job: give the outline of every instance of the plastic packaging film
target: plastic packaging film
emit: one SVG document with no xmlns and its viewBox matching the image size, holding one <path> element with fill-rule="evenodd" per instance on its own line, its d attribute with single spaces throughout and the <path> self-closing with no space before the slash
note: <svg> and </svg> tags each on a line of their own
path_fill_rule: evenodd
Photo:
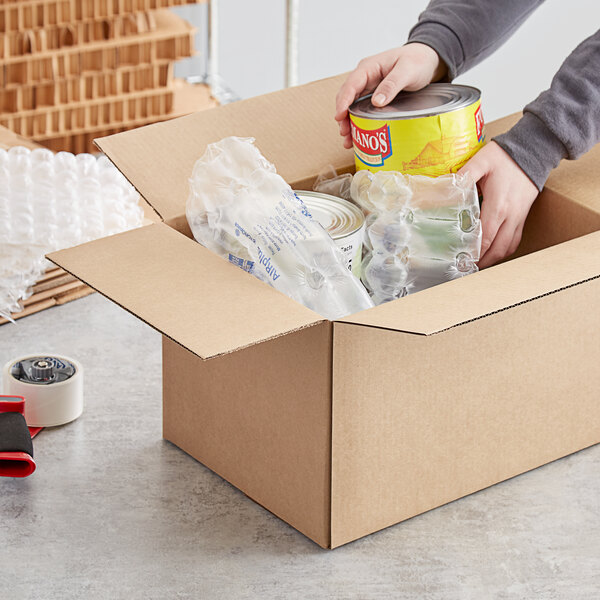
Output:
<svg viewBox="0 0 600 600">
<path fill-rule="evenodd" d="M 45 149 L 30 150 L 23 147 L 13 147 L 7 151 L 0 149 L 0 316 L 10 318 L 10 313 L 21 310 L 19 301 L 28 297 L 28 289 L 48 266 L 44 253 L 69 247 L 139 226 L 143 224 L 143 212 L 138 203 L 139 195 L 115 167 L 104 157 L 98 158 L 89 154 L 74 155 L 66 152 L 55 154 Z"/>
<path fill-rule="evenodd" d="M 316 192 L 327 194 L 347 200 L 351 200 L 351 186 L 353 175 L 349 173 L 338 175 L 334 167 L 330 165 L 319 173 L 312 189 Z"/>
<path fill-rule="evenodd" d="M 196 240 L 209 249 L 321 315 L 332 320 L 374 306 L 361 282 L 346 268 L 344 256 L 324 229 L 311 216 L 305 205 L 248 138 L 229 137 L 210 145 L 194 166 L 186 212 L 190 227 Z"/>
<path fill-rule="evenodd" d="M 390 171 L 370 172 L 365 170 L 357 172 L 352 179 L 351 196 L 367 213 L 365 246 L 367 250 L 362 266 L 362 279 L 376 305 L 393 300 L 421 290 L 477 271 L 482 237 L 478 195 L 472 179 L 451 174 L 433 178 L 418 175 L 412 176 Z"/>
</svg>

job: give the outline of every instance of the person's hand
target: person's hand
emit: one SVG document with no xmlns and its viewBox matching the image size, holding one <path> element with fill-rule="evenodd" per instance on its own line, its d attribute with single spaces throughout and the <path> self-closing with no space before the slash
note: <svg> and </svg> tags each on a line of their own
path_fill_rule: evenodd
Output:
<svg viewBox="0 0 600 600">
<path fill-rule="evenodd" d="M 445 76 L 447 67 L 435 50 L 425 44 L 417 43 L 408 44 L 361 60 L 355 70 L 351 72 L 337 94 L 335 119 L 339 122 L 340 134 L 344 139 L 344 145 L 347 149 L 352 147 L 348 108 L 358 98 L 373 91 L 372 102 L 374 106 L 386 106 L 401 90 L 416 91 Z"/>
<path fill-rule="evenodd" d="M 460 174 L 469 173 L 478 185 L 482 195 L 481 218 L 483 235 L 481 253 L 481 257 L 478 263 L 479 268 L 488 267 L 515 252 L 521 239 L 524 223 L 532 205 L 538 194 L 537 188 L 518 165 L 499 145 L 492 141 L 487 144 L 468 161 L 458 172 Z"/>
</svg>

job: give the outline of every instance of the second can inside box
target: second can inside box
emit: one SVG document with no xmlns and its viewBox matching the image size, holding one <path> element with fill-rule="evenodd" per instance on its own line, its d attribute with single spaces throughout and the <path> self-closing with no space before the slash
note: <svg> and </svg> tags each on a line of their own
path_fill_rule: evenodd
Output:
<svg viewBox="0 0 600 600">
<path fill-rule="evenodd" d="M 361 269 L 363 242 L 365 231 L 365 218 L 363 213 L 356 205 L 341 198 L 319 192 L 299 190 L 294 192 L 303 201 L 314 219 L 327 231 L 344 255 L 348 269 L 357 277 L 361 277 Z"/>
</svg>

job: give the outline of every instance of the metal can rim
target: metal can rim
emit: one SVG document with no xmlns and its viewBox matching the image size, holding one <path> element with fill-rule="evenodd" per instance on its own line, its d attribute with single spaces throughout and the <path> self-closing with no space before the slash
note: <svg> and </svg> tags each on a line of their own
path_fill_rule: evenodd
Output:
<svg viewBox="0 0 600 600">
<path fill-rule="evenodd" d="M 418 94 L 435 87 L 458 90 L 468 90 L 469 94 L 464 97 L 458 97 L 454 103 L 450 102 L 442 106 L 410 111 L 398 111 L 399 115 L 391 111 L 386 113 L 376 111 L 382 110 L 378 107 L 372 107 L 374 112 L 368 112 L 364 110 L 355 108 L 359 103 L 372 97 L 372 94 L 367 94 L 359 98 L 350 106 L 348 110 L 351 115 L 361 118 L 384 121 L 389 120 L 405 120 L 435 116 L 463 109 L 476 103 L 481 100 L 481 91 L 474 87 L 460 84 L 445 84 L 433 83 L 420 90 L 413 92 L 400 92 L 397 97 L 403 94 Z"/>
<path fill-rule="evenodd" d="M 327 201 L 344 208 L 356 218 L 355 226 L 349 231 L 336 235 L 330 233 L 332 239 L 339 240 L 349 237 L 355 234 L 365 225 L 365 217 L 363 212 L 358 206 L 343 198 L 320 192 L 305 190 L 294 190 L 295 194 L 299 196 L 302 200 L 306 202 L 306 198 L 318 199 Z M 331 216 L 336 216 L 333 212 Z M 308 201 L 307 205 L 311 203 Z M 310 209 L 310 206 L 306 206 Z"/>
</svg>

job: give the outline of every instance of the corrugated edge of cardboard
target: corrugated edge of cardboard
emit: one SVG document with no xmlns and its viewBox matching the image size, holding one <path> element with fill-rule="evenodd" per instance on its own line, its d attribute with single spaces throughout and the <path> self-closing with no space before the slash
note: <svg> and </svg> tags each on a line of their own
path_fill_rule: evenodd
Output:
<svg viewBox="0 0 600 600">
<path fill-rule="evenodd" d="M 98 293 L 138 319 L 154 329 L 167 338 L 193 354 L 202 360 L 208 360 L 236 352 L 254 346 L 258 343 L 267 342 L 289 334 L 303 330 L 323 323 L 326 320 L 315 313 L 316 319 L 315 321 L 296 326 L 272 335 L 267 336 L 259 340 L 246 343 L 227 350 L 217 352 L 206 357 L 202 356 L 196 351 L 167 333 L 155 325 L 112 297 L 104 293 L 99 289 L 92 285 L 80 276 L 75 275 L 52 259 L 50 255 L 46 255 L 47 259 L 57 265 L 59 269 L 67 273 L 80 281 L 89 289 Z"/>
<path fill-rule="evenodd" d="M 425 335 L 439 333 L 544 297 L 600 277 L 600 266 L 597 261 L 597 254 L 600 249 L 600 232 L 596 232 L 567 241 L 495 266 L 493 271 L 484 270 L 461 279 L 447 282 L 442 286 L 436 286 L 404 298 L 401 305 L 385 304 L 340 320 L 342 322 Z M 515 284 L 513 268 L 518 264 L 520 268 L 520 278 Z M 489 280 L 493 276 L 493 287 Z"/>
<path fill-rule="evenodd" d="M 19 312 L 11 314 L 11 318 L 15 321 L 54 306 L 62 305 L 77 299 L 87 296 L 95 291 L 70 274 L 67 274 L 63 269 L 55 268 L 48 271 L 43 275 L 33 287 L 33 294 L 26 299 L 22 301 L 23 306 L 23 310 Z M 0 317 L 0 326 L 10 322 L 8 319 Z"/>
</svg>

